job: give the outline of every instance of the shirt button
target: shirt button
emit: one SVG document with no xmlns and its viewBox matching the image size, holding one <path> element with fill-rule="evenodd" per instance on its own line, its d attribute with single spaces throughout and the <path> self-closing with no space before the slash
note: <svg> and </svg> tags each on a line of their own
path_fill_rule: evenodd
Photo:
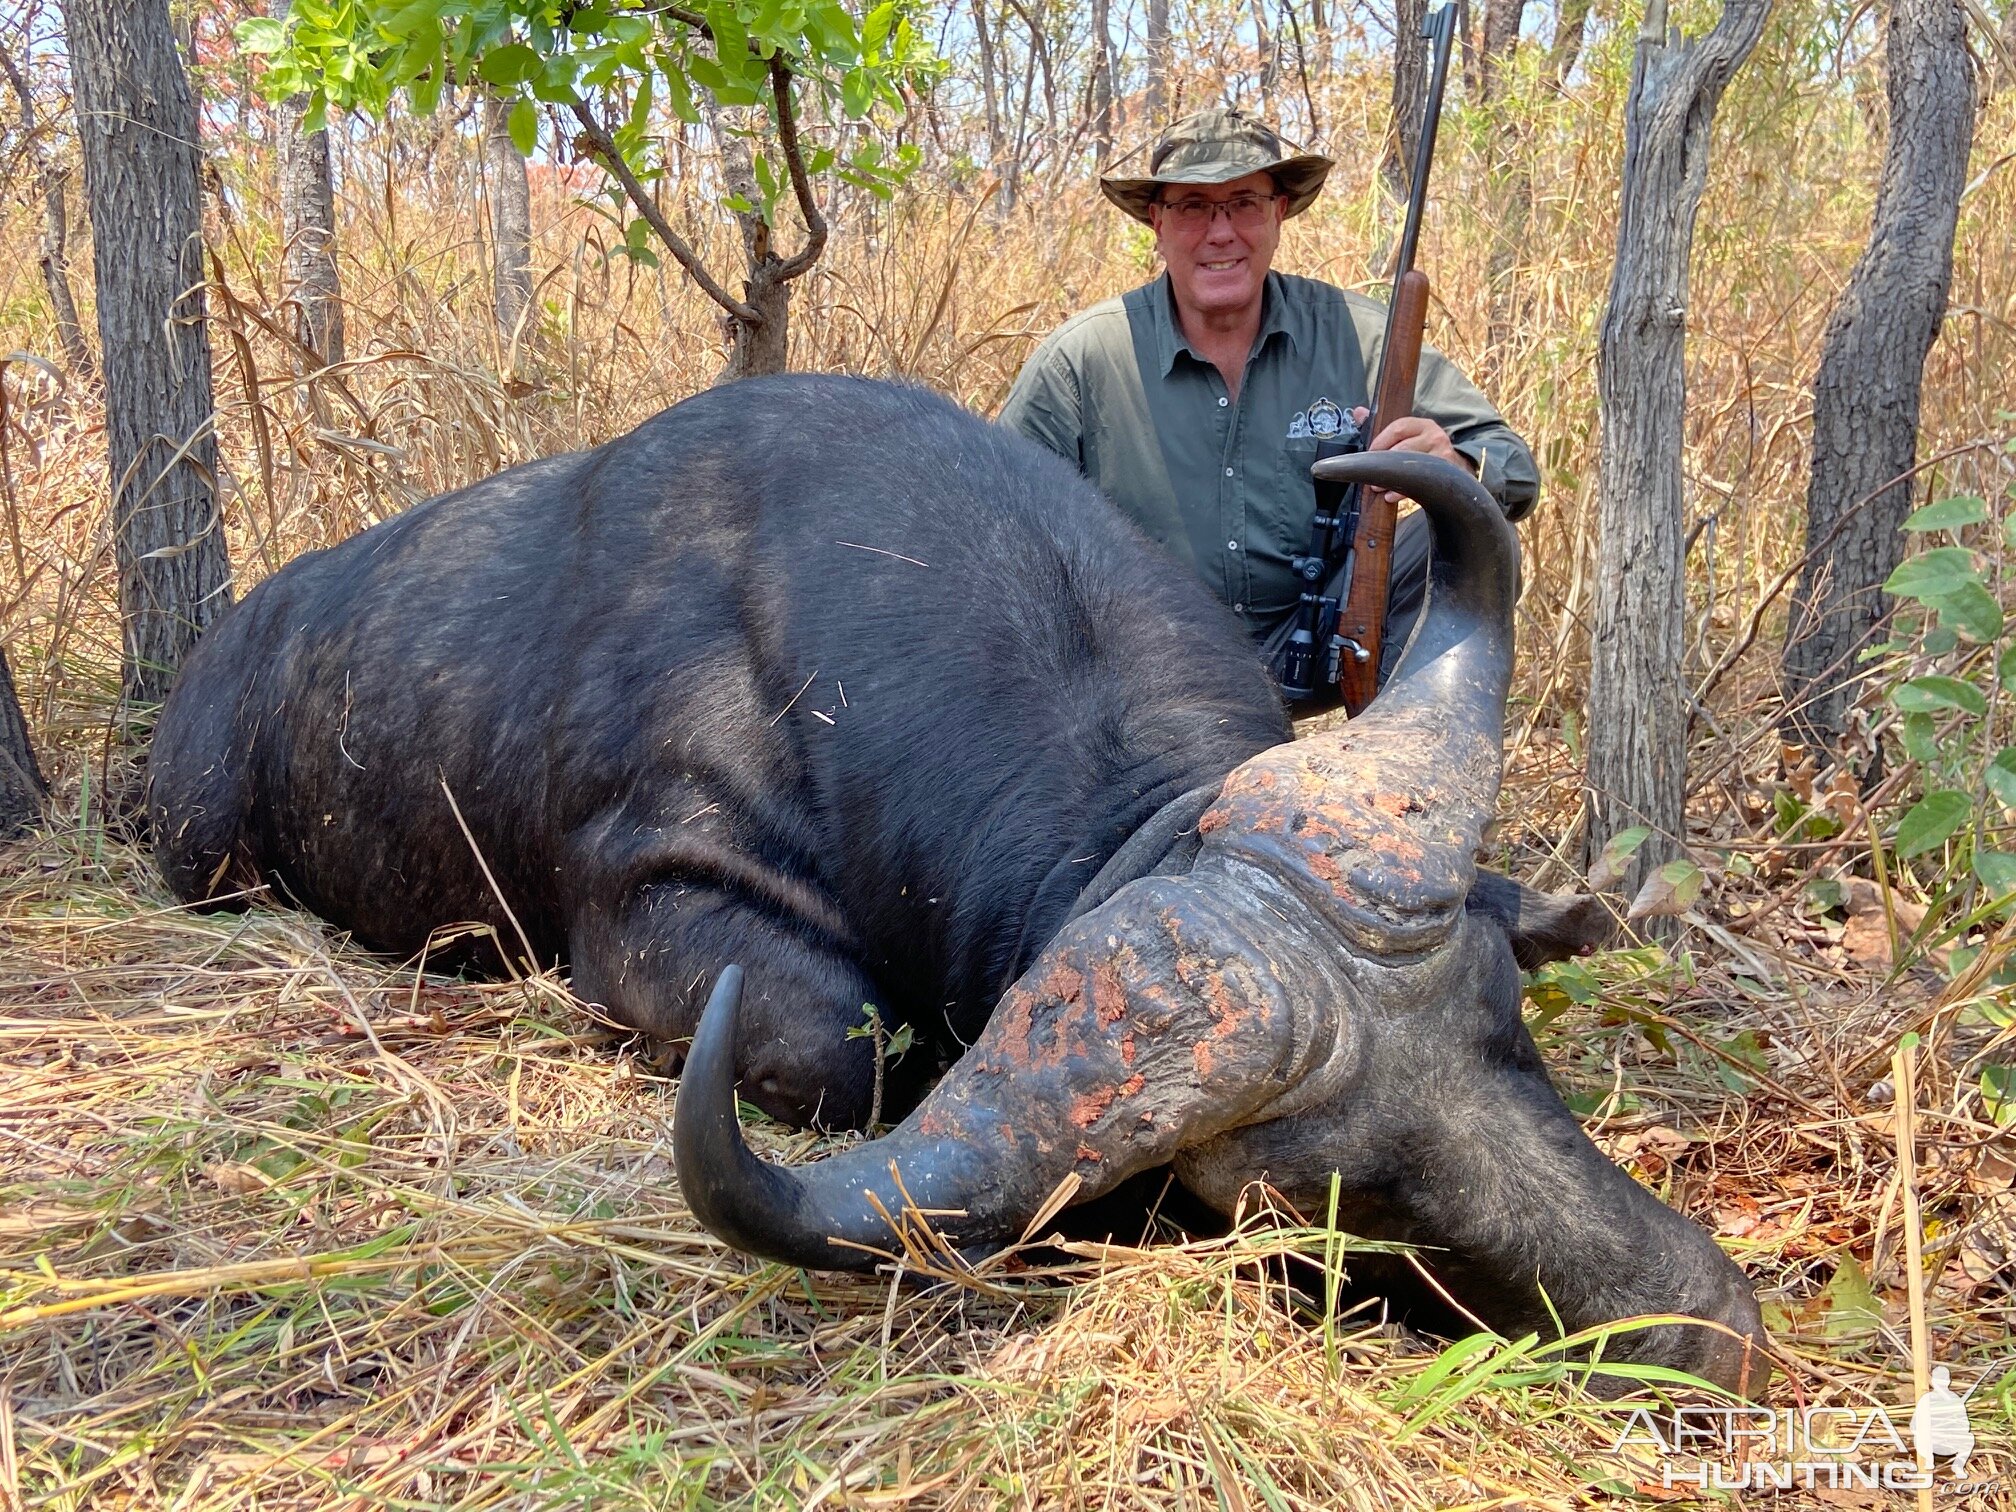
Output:
<svg viewBox="0 0 2016 1512">
<path fill-rule="evenodd" d="M 1217 401 L 1219 407 L 1227 407 L 1229 403 L 1229 398 L 1221 396 Z"/>
<path fill-rule="evenodd" d="M 1233 607 L 1236 614 L 1245 614 L 1245 607 L 1243 603 L 1236 603 Z"/>
<path fill-rule="evenodd" d="M 1224 475 L 1229 478 L 1234 476 L 1234 469 L 1228 466 L 1224 471 Z"/>
<path fill-rule="evenodd" d="M 1239 548 L 1239 543 L 1236 539 L 1227 541 L 1227 550 L 1231 552 L 1236 552 Z"/>
</svg>

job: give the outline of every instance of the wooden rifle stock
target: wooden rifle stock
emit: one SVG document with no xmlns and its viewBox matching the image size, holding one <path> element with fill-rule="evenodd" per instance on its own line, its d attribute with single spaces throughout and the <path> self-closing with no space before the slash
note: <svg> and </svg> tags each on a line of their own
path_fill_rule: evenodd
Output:
<svg viewBox="0 0 2016 1512">
<path fill-rule="evenodd" d="M 1357 526 L 1353 537 L 1349 589 L 1340 610 L 1338 632 L 1360 650 L 1347 646 L 1340 660 L 1339 682 L 1345 708 L 1354 717 L 1372 700 L 1377 687 L 1388 598 L 1393 539 L 1397 522 L 1397 505 L 1384 490 L 1360 489 Z M 1394 293 L 1387 348 L 1382 357 L 1379 388 L 1372 413 L 1370 434 L 1374 439 L 1393 421 L 1412 414 L 1428 306 L 1429 284 L 1426 274 L 1412 269 L 1400 276 Z"/>
</svg>

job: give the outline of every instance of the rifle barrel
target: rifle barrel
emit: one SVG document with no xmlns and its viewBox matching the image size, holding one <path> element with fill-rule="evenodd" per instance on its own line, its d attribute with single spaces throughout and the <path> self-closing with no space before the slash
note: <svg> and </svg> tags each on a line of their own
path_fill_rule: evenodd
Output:
<svg viewBox="0 0 2016 1512">
<path fill-rule="evenodd" d="M 1409 186 L 1409 196 L 1395 277 L 1414 269 L 1420 226 L 1425 205 L 1426 183 L 1432 164 L 1455 29 L 1456 5 L 1446 3 L 1426 18 L 1422 34 L 1433 42 L 1432 68 Z"/>
</svg>

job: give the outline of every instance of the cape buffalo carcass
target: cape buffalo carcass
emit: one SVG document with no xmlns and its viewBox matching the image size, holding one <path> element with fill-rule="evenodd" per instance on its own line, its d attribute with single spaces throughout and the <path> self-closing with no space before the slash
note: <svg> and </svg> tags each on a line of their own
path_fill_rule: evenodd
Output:
<svg viewBox="0 0 2016 1512">
<path fill-rule="evenodd" d="M 1389 452 L 1324 465 L 1418 499 L 1435 528 L 1432 600 L 1388 688 L 1347 728 L 1298 743 L 1245 632 L 1054 457 L 917 389 L 802 376 L 740 383 L 694 397 L 598 449 L 516 467 L 295 562 L 254 589 L 197 647 L 153 741 L 151 806 L 161 869 L 184 900 L 226 899 L 267 884 L 385 951 L 414 952 L 453 921 L 486 922 L 513 949 L 571 962 L 575 995 L 662 1042 L 692 1039 L 674 1119 L 681 1188 L 699 1219 L 743 1250 L 817 1268 L 870 1265 L 906 1195 L 962 1247 L 1009 1243 L 1068 1177 L 1084 1199 L 1164 1165 L 1221 1212 L 1262 1179 L 1308 1214 L 1326 1210 L 1335 1177 L 1346 1230 L 1421 1244 L 1460 1302 L 1507 1332 L 1671 1313 L 1707 1320 L 1630 1332 L 1608 1351 L 1734 1384 L 1761 1379 L 1760 1318 L 1746 1280 L 1705 1235 L 1605 1159 L 1553 1091 L 1521 1019 L 1515 949 L 1535 959 L 1573 947 L 1584 913 L 1474 869 L 1499 782 L 1518 548 L 1488 494 L 1456 467 Z M 758 1161 L 740 1137 L 733 1088 L 786 1121 L 860 1124 L 870 1108 L 874 1046 L 858 1033 L 867 1003 L 962 1057 L 894 1133 L 796 1171 Z"/>
</svg>

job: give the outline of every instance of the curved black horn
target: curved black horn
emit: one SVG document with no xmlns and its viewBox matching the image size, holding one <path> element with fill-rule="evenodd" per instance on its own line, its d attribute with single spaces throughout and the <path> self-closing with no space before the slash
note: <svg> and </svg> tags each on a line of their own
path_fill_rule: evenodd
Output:
<svg viewBox="0 0 2016 1512">
<path fill-rule="evenodd" d="M 1488 490 L 1462 467 L 1424 454 L 1389 450 L 1357 453 L 1319 461 L 1311 471 L 1316 478 L 1390 490 L 1416 500 L 1433 530 L 1428 602 L 1397 668 L 1373 704 L 1394 713 L 1396 705 L 1426 699 L 1448 706 L 1452 698 L 1487 715 L 1493 727 L 1501 724 L 1511 667 L 1513 611 L 1519 587 L 1519 549 L 1516 535 Z"/>
<path fill-rule="evenodd" d="M 1199 823 L 1205 838 L 1197 867 L 1209 871 L 1218 856 L 1240 857 L 1278 876 L 1368 953 L 1391 957 L 1434 950 L 1456 926 L 1475 877 L 1475 855 L 1495 806 L 1502 770 L 1503 719 L 1511 672 L 1512 616 L 1518 577 L 1517 540 L 1487 491 L 1460 468 L 1426 455 L 1389 451 L 1326 459 L 1314 467 L 1317 477 L 1398 491 L 1419 501 L 1434 530 L 1428 603 L 1391 681 L 1350 723 L 1258 754 L 1227 775 L 1218 804 Z"/>
<path fill-rule="evenodd" d="M 734 1079 L 742 970 L 733 964 L 723 969 L 696 1030 L 676 1094 L 673 1139 L 675 1164 L 686 1205 L 707 1229 L 740 1250 L 789 1264 L 826 1269 L 872 1269 L 879 1257 L 861 1246 L 887 1251 L 898 1242 L 866 1194 L 873 1190 L 891 1215 L 907 1206 L 890 1175 L 892 1160 L 901 1171 L 904 1187 L 920 1208 L 932 1209 L 941 1193 L 965 1190 L 973 1154 L 945 1141 L 902 1137 L 909 1127 L 816 1164 L 812 1179 L 762 1160 L 748 1148 L 739 1124 Z"/>
<path fill-rule="evenodd" d="M 1302 933 L 1269 921 L 1265 945 L 1250 944 L 1239 902 L 1185 878 L 1149 877 L 1065 928 L 998 1006 L 981 1037 L 915 1112 L 890 1134 L 795 1170 L 769 1165 L 749 1151 L 737 1121 L 733 1082 L 739 970 L 725 970 L 699 1025 L 683 1072 L 675 1106 L 674 1155 L 685 1201 L 704 1226 L 739 1249 L 786 1263 L 824 1269 L 868 1269 L 903 1245 L 890 1223 L 912 1208 L 961 1250 L 1013 1243 L 1061 1185 L 1075 1179 L 1074 1200 L 1095 1196 L 1142 1169 L 1167 1163 L 1176 1150 L 1250 1120 L 1336 1057 L 1335 1017 L 1311 1009 L 1349 990 Z"/>
</svg>

